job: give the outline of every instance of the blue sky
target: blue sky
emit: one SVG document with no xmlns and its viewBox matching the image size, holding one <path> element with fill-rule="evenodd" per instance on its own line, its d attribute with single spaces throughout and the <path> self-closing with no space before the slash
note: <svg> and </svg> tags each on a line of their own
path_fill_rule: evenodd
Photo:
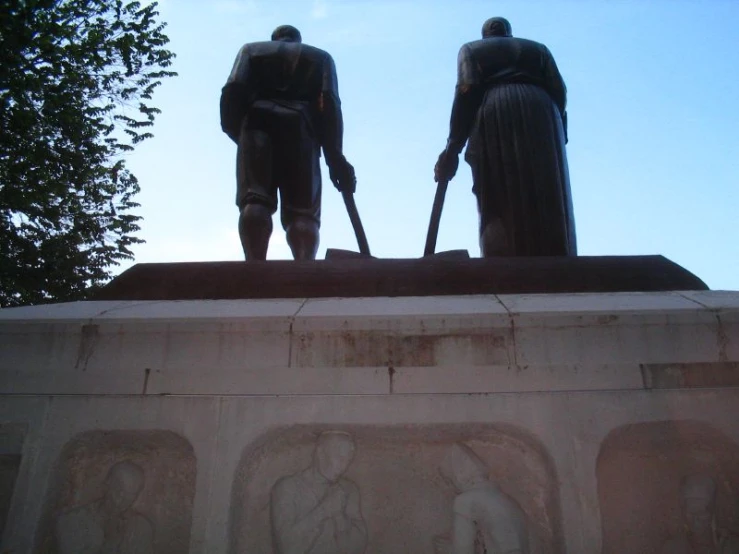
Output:
<svg viewBox="0 0 739 554">
<path fill-rule="evenodd" d="M 480 27 L 486 18 L 499 14 L 511 20 L 514 35 L 543 42 L 551 49 L 568 87 L 569 143 L 567 147 L 580 255 L 662 254 L 689 269 L 714 289 L 739 290 L 739 189 L 739 3 L 735 0 L 518 0 L 514 1 L 432 0 L 165 0 L 159 4 L 180 75 L 161 86 L 153 102 L 163 110 L 153 130 L 155 137 L 139 146 L 128 160 L 141 185 L 139 214 L 144 217 L 135 262 L 243 260 L 237 229 L 238 210 L 235 206 L 235 146 L 220 130 L 218 97 L 242 43 L 268 39 L 274 27 L 287 22 L 300 28 L 305 42 L 329 51 L 336 61 L 345 122 L 345 155 L 356 168 L 358 183 L 356 198 L 373 254 L 380 257 L 420 257 L 434 194 L 433 165 L 446 140 L 455 81 L 457 52 L 463 43 L 479 38 Z M 449 185 L 436 251 L 464 248 L 477 257 L 477 216 L 469 167 L 462 161 L 457 176 Z M 332 187 L 324 169 L 323 221 L 319 259 L 328 247 L 358 250 L 339 192 Z M 268 257 L 274 259 L 291 257 L 277 218 Z"/>
</svg>

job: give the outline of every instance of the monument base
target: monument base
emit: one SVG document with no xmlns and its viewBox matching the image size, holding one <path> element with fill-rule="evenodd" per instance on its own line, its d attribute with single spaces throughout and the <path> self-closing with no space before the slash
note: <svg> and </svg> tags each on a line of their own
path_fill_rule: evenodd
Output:
<svg viewBox="0 0 739 554">
<path fill-rule="evenodd" d="M 121 274 L 97 294 L 96 300 L 171 300 L 352 297 L 557 293 L 588 292 L 646 292 L 680 290 L 707 290 L 707 286 L 693 274 L 662 256 L 605 256 L 506 258 L 461 258 L 440 256 L 416 259 L 377 259 L 359 258 L 312 261 L 217 262 L 138 264 Z"/>
<path fill-rule="evenodd" d="M 688 477 L 706 475 L 714 485 L 716 527 L 730 537 L 739 523 L 739 292 L 693 292 L 503 295 L 249 300 L 97 301 L 0 310 L 0 445 L 3 552 L 64 552 L 64 541 L 95 541 L 95 535 L 75 532 L 79 525 L 92 530 L 105 518 L 141 552 L 206 554 L 274 553 L 274 539 L 288 540 L 292 528 L 274 524 L 312 509 L 310 496 L 279 492 L 305 484 L 326 489 L 325 518 L 301 532 L 320 533 L 329 520 L 369 553 L 440 552 L 455 526 L 453 507 L 463 505 L 452 481 L 477 467 L 494 506 L 509 505 L 503 516 L 522 524 L 531 553 L 654 553 L 686 531 L 681 488 Z M 313 479 L 317 449 L 325 431 L 337 431 L 355 446 L 346 466 L 329 457 L 339 474 L 334 488 Z M 102 512 L 102 501 L 125 485 L 134 502 L 119 513 Z"/>
</svg>

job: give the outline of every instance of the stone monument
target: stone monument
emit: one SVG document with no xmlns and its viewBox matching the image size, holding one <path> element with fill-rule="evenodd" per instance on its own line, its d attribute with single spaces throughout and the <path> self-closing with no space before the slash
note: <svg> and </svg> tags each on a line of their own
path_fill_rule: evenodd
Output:
<svg viewBox="0 0 739 554">
<path fill-rule="evenodd" d="M 733 552 L 739 521 L 739 293 L 708 291 L 648 292 L 158 301 L 110 300 L 0 310 L 0 424 L 24 431 L 0 444 L 0 454 L 19 459 L 1 549 L 36 554 L 79 552 L 238 554 L 312 552 L 360 553 L 505 551 L 532 554 L 653 553 L 669 548 L 690 552 Z"/>
<path fill-rule="evenodd" d="M 335 184 L 347 195 L 354 189 L 354 173 L 341 152 L 341 126 L 333 63 L 328 54 L 303 44 L 295 27 L 278 27 L 272 41 L 244 46 L 222 98 L 223 127 L 239 145 L 241 232 L 247 259 L 264 259 L 279 186 L 283 218 L 296 262 L 143 264 L 129 270 L 89 301 L 0 310 L 0 431 L 2 552 L 40 554 L 394 554 L 398 553 L 509 554 L 735 554 L 739 511 L 739 292 L 711 291 L 697 277 L 661 257 L 576 257 L 565 160 L 564 84 L 544 46 L 512 37 L 506 21 L 498 18 L 485 23 L 482 41 L 463 46 L 450 141 L 435 170 L 441 183 L 452 176 L 459 150 L 467 138 L 483 220 L 483 259 L 355 260 L 314 261 L 318 232 L 318 148 L 323 148 Z M 523 144 L 513 159 L 489 154 L 513 141 Z M 505 206 L 497 201 L 514 189 L 527 200 Z M 488 171 L 491 163 L 506 165 L 503 177 Z M 495 130 L 489 123 L 499 116 L 508 126 Z M 524 139 L 526 127 L 545 131 Z M 516 98 L 528 109 L 508 109 Z"/>
</svg>

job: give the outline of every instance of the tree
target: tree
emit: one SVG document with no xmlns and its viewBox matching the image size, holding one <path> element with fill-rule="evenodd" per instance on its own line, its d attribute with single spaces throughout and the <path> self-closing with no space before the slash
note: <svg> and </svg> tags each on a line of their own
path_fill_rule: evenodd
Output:
<svg viewBox="0 0 739 554">
<path fill-rule="evenodd" d="M 110 279 L 112 267 L 133 256 L 130 246 L 143 241 L 134 236 L 140 217 L 130 212 L 139 205 L 132 199 L 139 190 L 138 180 L 125 166 L 125 154 L 152 134 L 148 132 L 160 110 L 149 104 L 153 93 L 165 77 L 177 75 L 168 69 L 175 55 L 165 48 L 169 40 L 163 33 L 165 24 L 157 21 L 156 3 L 118 0 L 3 0 L 0 4 L 0 306 L 82 299 Z"/>
</svg>

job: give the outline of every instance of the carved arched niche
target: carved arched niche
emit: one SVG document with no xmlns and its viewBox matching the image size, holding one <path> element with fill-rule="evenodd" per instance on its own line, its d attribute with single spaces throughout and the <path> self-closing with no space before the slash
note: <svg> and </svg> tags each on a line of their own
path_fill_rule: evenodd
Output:
<svg viewBox="0 0 739 554">
<path fill-rule="evenodd" d="M 13 498 L 16 482 L 20 468 L 24 441 L 27 433 L 27 423 L 10 423 L 2 422 L 0 426 L 0 539 L 2 538 Z"/>
<path fill-rule="evenodd" d="M 185 438 L 173 432 L 161 430 L 86 431 L 74 437 L 65 445 L 53 470 L 44 510 L 37 532 L 36 553 L 66 554 L 70 550 L 86 548 L 99 551 L 103 539 L 98 529 L 107 521 L 117 528 L 116 546 L 105 547 L 120 554 L 132 553 L 185 554 L 189 551 L 190 533 L 196 474 L 196 460 L 192 446 Z M 129 497 L 129 506 L 105 520 L 99 517 L 106 494 L 116 494 L 116 487 L 134 488 Z M 122 475 L 123 486 L 113 482 L 116 475 Z"/>
<path fill-rule="evenodd" d="M 596 467 L 603 536 L 603 553 L 660 554 L 669 542 L 685 536 L 682 489 L 687 477 L 695 476 L 709 476 L 715 483 L 715 515 L 718 528 L 730 535 L 739 530 L 739 505 L 737 495 L 739 488 L 739 446 L 711 425 L 696 421 L 660 421 L 627 425 L 613 430 L 601 445 Z"/>
<path fill-rule="evenodd" d="M 487 469 L 487 476 L 519 504 L 525 513 L 532 538 L 532 553 L 563 553 L 558 482 L 550 457 L 538 440 L 527 432 L 510 426 L 488 424 L 442 425 L 374 426 L 291 426 L 270 432 L 246 447 L 235 474 L 230 515 L 230 554 L 258 554 L 274 552 L 270 515 L 270 492 L 280 478 L 297 474 L 311 465 L 317 438 L 324 431 L 341 431 L 352 435 L 356 453 L 344 476 L 356 485 L 359 493 L 362 515 L 367 531 L 366 553 L 434 552 L 433 538 L 450 532 L 453 517 L 452 506 L 456 495 L 450 483 L 441 475 L 440 468 L 452 445 L 461 443 L 472 449 Z"/>
</svg>

